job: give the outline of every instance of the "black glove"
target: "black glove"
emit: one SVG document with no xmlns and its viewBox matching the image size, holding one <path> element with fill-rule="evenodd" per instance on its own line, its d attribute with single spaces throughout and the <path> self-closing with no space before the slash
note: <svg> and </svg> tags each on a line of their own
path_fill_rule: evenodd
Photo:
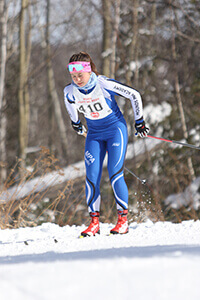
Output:
<svg viewBox="0 0 200 300">
<path fill-rule="evenodd" d="M 71 121 L 72 126 L 75 131 L 79 134 L 82 135 L 86 132 L 86 127 L 85 129 L 84 124 L 83 126 L 80 120 L 79 121 L 75 123 L 76 122 Z"/>
<path fill-rule="evenodd" d="M 143 117 L 141 117 L 138 121 L 137 119 L 135 123 L 136 135 L 138 135 L 142 138 L 147 137 L 147 136 L 149 132 L 149 128 L 147 126 L 146 128 L 145 121 L 144 122 Z"/>
</svg>

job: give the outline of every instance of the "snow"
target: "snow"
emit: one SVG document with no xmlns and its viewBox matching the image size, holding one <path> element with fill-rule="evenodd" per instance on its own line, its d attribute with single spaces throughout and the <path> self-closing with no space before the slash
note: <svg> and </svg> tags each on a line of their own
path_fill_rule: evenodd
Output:
<svg viewBox="0 0 200 300">
<path fill-rule="evenodd" d="M 165 200 L 165 204 L 170 206 L 175 209 L 179 209 L 180 208 L 184 205 L 184 206 L 188 206 L 192 203 L 192 207 L 196 210 L 198 210 L 200 206 L 200 177 L 197 177 L 182 193 L 172 194 L 168 196 Z"/>
<path fill-rule="evenodd" d="M 157 124 L 163 121 L 163 120 L 171 115 L 172 108 L 170 104 L 165 101 L 163 101 L 162 104 L 159 104 L 155 105 L 151 103 L 147 105 L 144 109 L 144 115 L 150 124 Z"/>
<path fill-rule="evenodd" d="M 94 299 L 113 299 L 162 300 L 166 299 L 177 300 L 199 299 L 200 253 L 200 221 L 189 220 L 178 224 L 167 222 L 153 223 L 149 221 L 140 224 L 134 223 L 130 224 L 129 234 L 117 236 L 107 236 L 113 224 L 101 224 L 101 234 L 94 237 L 79 239 L 78 236 L 85 226 L 67 226 L 61 227 L 52 223 L 45 223 L 39 227 L 0 230 L 0 282 L 1 300 L 32 300 L 71 299 L 75 300 Z M 28 246 L 23 242 L 27 240 Z"/>
<path fill-rule="evenodd" d="M 48 187 L 60 184 L 66 181 L 72 180 L 74 179 L 85 175 L 85 168 L 84 161 L 80 161 L 65 168 L 61 171 L 57 171 L 49 172 L 47 175 L 35 177 L 35 178 L 23 183 L 23 184 L 18 185 L 14 185 L 14 186 L 0 193 L 0 200 L 3 201 L 9 201 L 13 199 L 17 200 L 26 196 L 32 193 L 41 192 L 47 189 Z"/>
</svg>

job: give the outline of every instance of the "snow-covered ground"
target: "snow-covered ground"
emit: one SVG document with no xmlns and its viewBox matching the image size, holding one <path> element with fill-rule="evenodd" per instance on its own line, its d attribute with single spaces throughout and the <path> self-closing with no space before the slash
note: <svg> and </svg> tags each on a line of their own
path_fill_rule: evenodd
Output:
<svg viewBox="0 0 200 300">
<path fill-rule="evenodd" d="M 169 222 L 160 222 L 154 223 L 148 221 L 141 224 L 134 223 L 130 224 L 130 231 L 127 235 L 115 236 L 107 235 L 113 224 L 101 224 L 101 235 L 95 237 L 79 239 L 78 236 L 85 226 L 71 226 L 60 227 L 54 224 L 46 223 L 38 227 L 0 230 L 0 300 L 6 300 L 43 300 L 66 299 L 81 300 L 88 299 L 115 300 L 119 299 L 154 300 L 195 300 L 199 299 L 200 288 L 199 284 L 200 276 L 200 221 L 186 221 L 179 224 L 173 224 Z"/>
</svg>

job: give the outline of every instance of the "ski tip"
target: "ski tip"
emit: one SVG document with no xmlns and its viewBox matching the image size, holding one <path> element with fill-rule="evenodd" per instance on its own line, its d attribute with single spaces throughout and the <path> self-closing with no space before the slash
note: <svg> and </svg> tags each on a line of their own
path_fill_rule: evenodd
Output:
<svg viewBox="0 0 200 300">
<path fill-rule="evenodd" d="M 113 236 L 117 234 L 115 232 L 111 232 L 106 236 Z"/>
<path fill-rule="evenodd" d="M 92 235 L 82 233 L 79 237 L 80 238 L 82 238 L 91 237 Z"/>
</svg>

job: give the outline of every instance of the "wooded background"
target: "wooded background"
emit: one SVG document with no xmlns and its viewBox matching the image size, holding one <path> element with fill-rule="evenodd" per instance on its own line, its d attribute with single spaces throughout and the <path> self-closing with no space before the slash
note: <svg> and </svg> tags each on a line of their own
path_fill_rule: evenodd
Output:
<svg viewBox="0 0 200 300">
<path fill-rule="evenodd" d="M 200 63 L 200 2 L 196 0 L 123 0 L 53 0 L 0 0 L 0 143 L 0 181 L 2 186 L 9 176 L 14 182 L 23 175 L 24 171 L 32 166 L 37 158 L 41 147 L 47 147 L 58 162 L 59 167 L 63 167 L 83 159 L 84 149 L 84 139 L 73 132 L 63 99 L 63 88 L 71 81 L 66 67 L 71 54 L 81 51 L 88 52 L 96 64 L 99 73 L 120 81 L 135 88 L 141 93 L 144 107 L 152 107 L 145 119 L 150 127 L 152 135 L 158 135 L 175 140 L 183 139 L 187 142 L 199 146 L 200 142 Z M 171 193 L 183 191 L 200 173 L 200 156 L 198 150 L 179 148 L 173 149 L 163 143 L 152 152 L 132 160 L 129 164 L 130 168 L 139 175 L 147 178 L 157 198 L 161 200 Z M 119 98 L 118 102 L 128 123 L 130 144 L 135 141 L 133 112 L 129 101 Z M 150 116 L 155 114 L 153 108 L 166 102 L 172 107 L 170 116 L 156 121 Z M 17 160 L 20 164 L 15 168 Z"/>
</svg>

